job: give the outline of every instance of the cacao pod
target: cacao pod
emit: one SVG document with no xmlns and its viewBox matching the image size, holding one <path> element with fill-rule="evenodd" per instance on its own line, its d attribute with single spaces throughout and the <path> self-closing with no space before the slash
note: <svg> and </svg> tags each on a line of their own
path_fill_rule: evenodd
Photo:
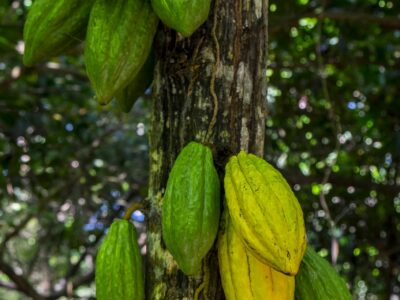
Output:
<svg viewBox="0 0 400 300">
<path fill-rule="evenodd" d="M 227 300 L 293 300 L 295 289 L 295 278 L 292 276 L 288 276 L 275 270 L 269 266 L 261 262 L 252 255 L 244 245 L 238 235 L 235 231 L 230 220 L 229 214 L 224 212 L 224 217 L 225 225 L 220 234 L 218 241 L 218 256 L 222 285 Z"/>
<path fill-rule="evenodd" d="M 208 17 L 211 0 L 152 0 L 152 5 L 154 10 L 157 14 L 164 24 L 174 29 L 186 37 L 190 36 L 195 31 L 205 22 Z"/>
<path fill-rule="evenodd" d="M 144 300 L 144 284 L 142 266 L 142 260 L 137 240 L 137 235 L 134 227 L 128 220 L 117 220 L 112 223 L 109 231 L 102 244 L 97 255 L 96 262 L 95 280 L 96 284 L 96 296 L 98 300 Z"/>
<path fill-rule="evenodd" d="M 347 287 L 345 282 L 328 262 L 317 254 L 312 248 L 307 247 L 299 272 L 296 277 L 296 286 L 295 295 L 297 300 L 307 300 L 311 299 L 320 300 L 351 300 L 352 297 Z"/>
<path fill-rule="evenodd" d="M 35 0 L 28 14 L 26 22 L 24 26 L 24 37 L 25 47 L 23 59 L 24 64 L 29 66 L 61 54 L 80 43 L 84 37 L 89 16 L 94 0 L 60 0 L 56 1 L 52 0 Z"/>
<path fill-rule="evenodd" d="M 306 246 L 306 237 L 302 209 L 291 189 L 279 171 L 262 159 L 254 155 L 242 151 L 236 156 L 231 157 L 226 167 L 226 172 L 224 182 L 227 203 L 234 227 L 248 248 L 258 259 L 283 273 L 294 276 L 298 271 Z"/>
<path fill-rule="evenodd" d="M 155 59 L 154 51 L 151 52 L 145 63 L 139 72 L 135 77 L 128 85 L 128 86 L 116 95 L 116 100 L 121 111 L 128 113 L 132 108 L 134 104 L 139 97 L 144 94 L 145 90 L 152 84 L 153 78 Z"/>
<path fill-rule="evenodd" d="M 220 185 L 218 175 L 213 163 L 212 151 L 207 147 L 193 141 L 183 148 L 177 158 L 169 175 L 162 210 L 162 226 L 163 238 L 167 248 L 174 258 L 181 270 L 187 275 L 199 275 L 201 272 L 202 260 L 206 255 L 212 246 L 218 231 L 220 208 Z"/>
<path fill-rule="evenodd" d="M 90 16 L 87 34 L 85 52 L 85 58 L 87 73 L 96 93 L 97 101 L 101 104 L 106 104 L 110 102 L 112 98 L 125 88 L 136 76 L 145 62 L 150 52 L 154 36 L 158 22 L 158 18 L 152 9 L 150 3 L 146 0 L 97 0 L 93 6 Z"/>
</svg>

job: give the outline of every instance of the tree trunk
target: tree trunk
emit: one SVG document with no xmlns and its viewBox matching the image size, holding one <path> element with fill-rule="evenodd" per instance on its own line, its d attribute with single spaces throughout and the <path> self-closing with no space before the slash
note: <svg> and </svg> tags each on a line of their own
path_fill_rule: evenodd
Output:
<svg viewBox="0 0 400 300">
<path fill-rule="evenodd" d="M 156 39 L 157 63 L 154 88 L 155 98 L 150 136 L 150 182 L 149 187 L 146 277 L 146 299 L 194 299 L 194 292 L 203 281 L 203 277 L 195 278 L 185 276 L 177 267 L 172 257 L 166 249 L 162 239 L 161 228 L 161 215 L 162 199 L 169 172 L 177 155 L 184 145 L 193 140 L 208 144 L 213 151 L 215 161 L 222 183 L 225 165 L 229 157 L 242 149 L 262 156 L 264 147 L 265 121 L 267 42 L 267 22 L 268 0 L 217 0 L 213 4 L 208 21 L 190 38 L 185 39 L 169 29 L 160 30 Z M 211 299 L 224 299 L 219 277 L 217 256 L 215 247 L 210 253 L 207 263 L 210 276 L 209 283 L 203 291 L 203 298 L 205 293 Z"/>
</svg>

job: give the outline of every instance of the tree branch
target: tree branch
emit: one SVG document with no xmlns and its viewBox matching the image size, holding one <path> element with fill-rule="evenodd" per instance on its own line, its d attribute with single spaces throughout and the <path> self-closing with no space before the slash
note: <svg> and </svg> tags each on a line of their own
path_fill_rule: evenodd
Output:
<svg viewBox="0 0 400 300">
<path fill-rule="evenodd" d="M 35 300 L 44 300 L 44 298 L 39 294 L 37 292 L 27 280 L 22 276 L 16 273 L 12 267 L 1 259 L 0 260 L 0 271 L 7 275 L 11 281 L 15 284 L 16 290 L 23 292 L 26 295 L 30 297 Z"/>
<path fill-rule="evenodd" d="M 8 290 L 15 290 L 17 289 L 15 285 L 11 283 L 2 281 L 0 281 L 0 287 Z"/>
<path fill-rule="evenodd" d="M 82 285 L 87 284 L 92 282 L 94 278 L 94 270 L 92 270 L 92 271 L 72 281 L 67 283 L 62 290 L 56 292 L 46 297 L 45 296 L 45 300 L 55 300 L 63 296 L 69 296 L 73 290 Z"/>
<path fill-rule="evenodd" d="M 309 12 L 297 15 L 282 17 L 277 17 L 271 20 L 271 24 L 269 32 L 274 33 L 280 31 L 284 29 L 288 29 L 293 26 L 297 25 L 299 20 L 303 18 L 307 18 L 328 19 L 347 22 L 353 22 L 354 25 L 357 26 L 361 23 L 373 23 L 387 29 L 400 29 L 400 18 L 396 17 L 388 16 L 381 16 L 360 12 L 350 12 L 339 10 L 329 10 L 321 13 Z"/>
<path fill-rule="evenodd" d="M 352 177 L 346 177 L 339 175 L 335 173 L 332 173 L 329 179 L 329 183 L 341 187 L 346 188 L 353 185 L 356 189 L 363 190 L 375 190 L 379 192 L 383 193 L 390 197 L 396 197 L 400 192 L 399 186 L 394 185 L 384 184 L 380 184 L 372 182 L 368 180 L 359 180 Z M 321 176 L 315 175 L 305 176 L 297 170 L 291 169 L 290 170 L 286 169 L 287 170 L 281 170 L 282 173 L 291 185 L 296 184 L 304 185 L 308 184 L 317 183 L 321 182 Z"/>
<path fill-rule="evenodd" d="M 0 245 L 0 254 L 2 254 L 9 240 L 19 234 L 19 233 L 27 224 L 32 218 L 33 216 L 32 214 L 28 214 L 20 223 L 14 227 L 12 231 L 5 236 L 1 244 Z"/>
</svg>

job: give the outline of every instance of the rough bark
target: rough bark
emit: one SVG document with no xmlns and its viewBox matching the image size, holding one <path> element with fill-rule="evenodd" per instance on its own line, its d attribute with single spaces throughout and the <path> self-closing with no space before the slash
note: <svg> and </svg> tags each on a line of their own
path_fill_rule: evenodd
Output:
<svg viewBox="0 0 400 300">
<path fill-rule="evenodd" d="M 264 147 L 266 84 L 265 76 L 267 57 L 267 22 L 268 0 L 217 0 L 212 6 L 212 11 L 207 22 L 190 38 L 184 39 L 173 31 L 165 28 L 160 29 L 155 45 L 158 56 L 154 87 L 155 99 L 153 108 L 150 137 L 150 178 L 148 208 L 148 227 L 146 281 L 146 299 L 194 299 L 195 290 L 202 283 L 203 278 L 188 278 L 177 267 L 162 241 L 161 228 L 161 215 L 162 199 L 168 175 L 176 156 L 184 145 L 193 140 L 206 143 L 212 148 L 216 165 L 222 180 L 224 171 L 224 166 L 229 156 L 242 149 L 262 156 Z M 209 286 L 203 291 L 208 295 L 208 299 L 224 299 L 219 277 L 216 249 L 212 249 L 207 263 L 210 274 Z"/>
</svg>

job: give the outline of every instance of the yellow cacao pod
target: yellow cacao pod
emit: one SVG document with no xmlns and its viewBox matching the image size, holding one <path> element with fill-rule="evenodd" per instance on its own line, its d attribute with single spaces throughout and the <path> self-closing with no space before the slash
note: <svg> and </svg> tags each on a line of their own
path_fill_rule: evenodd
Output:
<svg viewBox="0 0 400 300">
<path fill-rule="evenodd" d="M 223 289 L 227 300 L 293 300 L 295 289 L 295 277 L 286 275 L 275 270 L 269 266 L 261 262 L 252 255 L 244 245 L 233 227 L 228 213 L 224 213 L 225 217 L 225 228 L 221 231 L 218 242 L 218 254 L 220 271 Z"/>
<path fill-rule="evenodd" d="M 231 157 L 226 167 L 226 172 L 224 182 L 227 203 L 233 225 L 247 247 L 258 259 L 285 274 L 294 275 L 298 272 L 306 247 L 306 236 L 302 210 L 290 187 L 279 171 L 262 159 L 254 155 L 242 151 L 236 156 Z"/>
</svg>

